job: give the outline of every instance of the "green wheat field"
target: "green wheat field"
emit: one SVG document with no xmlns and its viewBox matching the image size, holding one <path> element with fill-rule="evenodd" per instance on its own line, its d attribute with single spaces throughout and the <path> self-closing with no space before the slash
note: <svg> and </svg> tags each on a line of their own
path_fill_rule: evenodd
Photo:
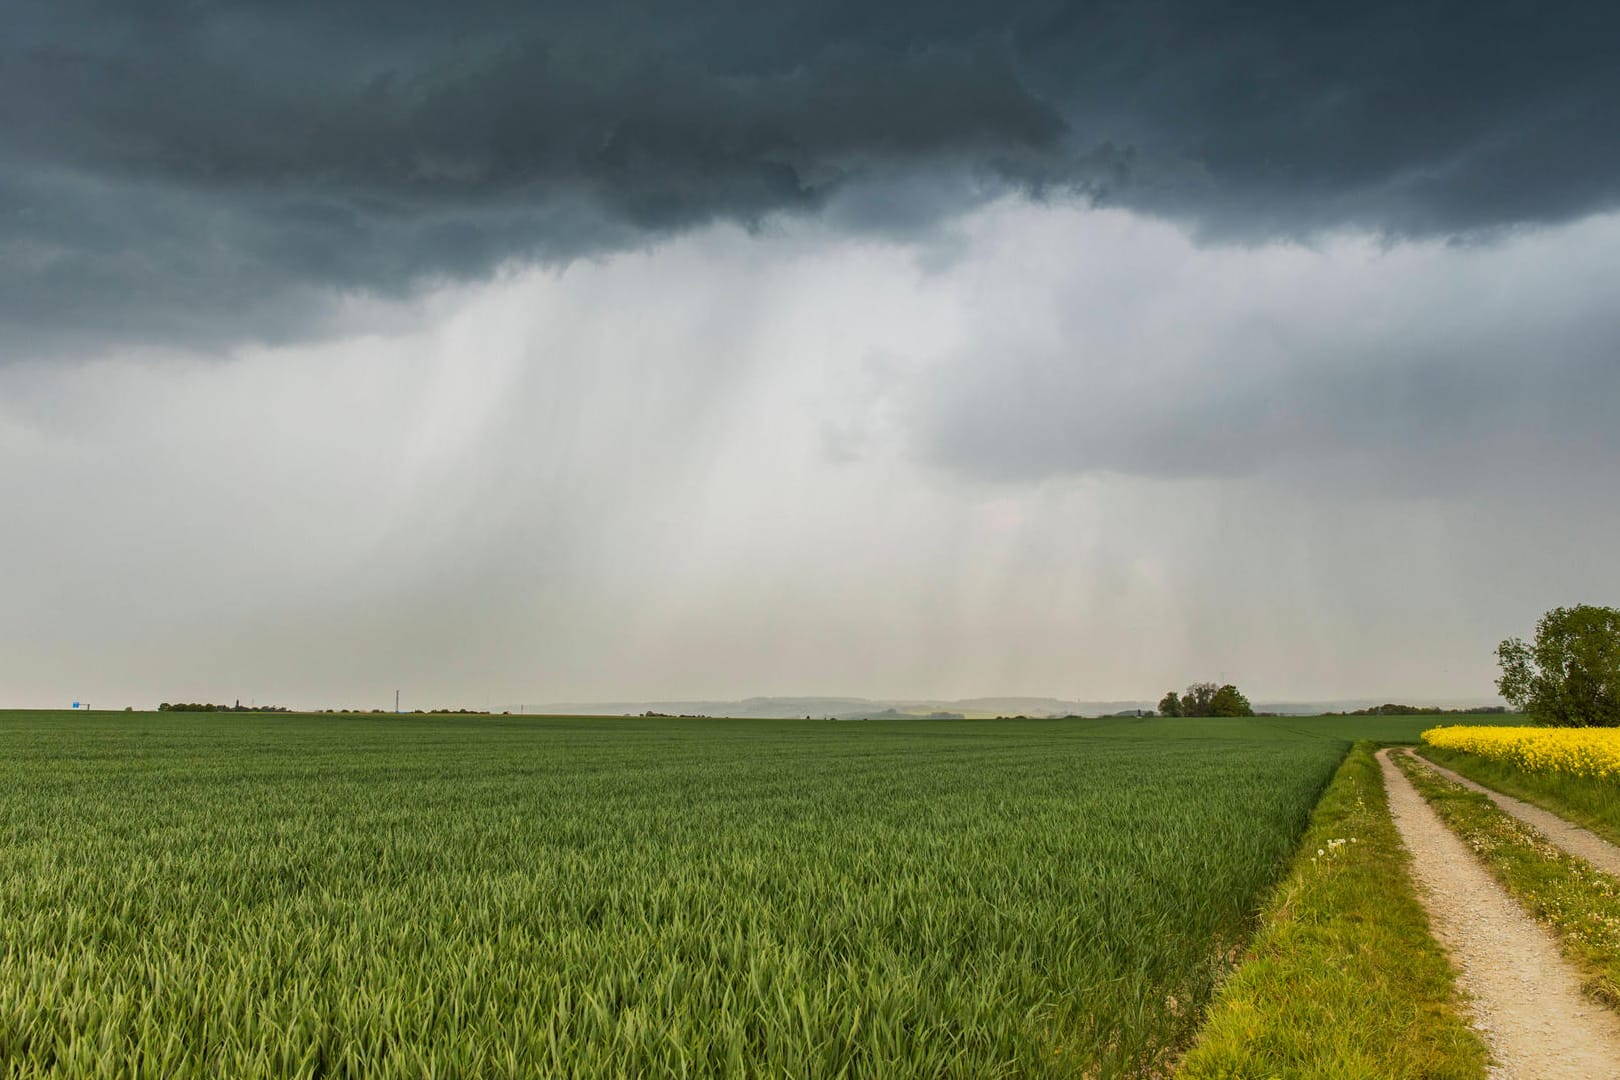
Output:
<svg viewBox="0 0 1620 1080">
<path fill-rule="evenodd" d="M 1351 738 L 1414 738 L 1423 718 L 868 722 L 0 712 L 0 1059 L 11 1076 L 746 1076 L 1113 1076 L 1155 1069 L 1186 1043 Z"/>
</svg>

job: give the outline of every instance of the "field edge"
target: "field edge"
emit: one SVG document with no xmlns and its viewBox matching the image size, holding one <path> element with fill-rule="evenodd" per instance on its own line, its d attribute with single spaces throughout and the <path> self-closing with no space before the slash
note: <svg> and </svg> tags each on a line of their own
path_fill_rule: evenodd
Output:
<svg viewBox="0 0 1620 1080">
<path fill-rule="evenodd" d="M 1452 967 L 1433 936 L 1409 873 L 1409 858 L 1391 819 L 1373 742 L 1360 741 L 1347 754 L 1314 811 L 1292 865 L 1262 911 L 1261 924 L 1242 963 L 1216 993 L 1203 1027 L 1175 1074 L 1185 1080 L 1249 1077 L 1370 1077 L 1411 1076 L 1471 1080 L 1486 1076 L 1487 1049 L 1465 1017 Z"/>
</svg>

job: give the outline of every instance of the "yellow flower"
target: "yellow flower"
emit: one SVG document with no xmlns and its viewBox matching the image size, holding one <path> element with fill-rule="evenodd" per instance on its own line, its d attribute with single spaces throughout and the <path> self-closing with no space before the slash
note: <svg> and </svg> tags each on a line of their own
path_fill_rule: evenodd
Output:
<svg viewBox="0 0 1620 1080">
<path fill-rule="evenodd" d="M 1497 727 L 1456 725 L 1433 728 L 1422 734 L 1424 741 L 1438 748 L 1458 750 L 1534 772 L 1547 772 L 1603 779 L 1620 778 L 1620 729 L 1600 728 Z"/>
</svg>

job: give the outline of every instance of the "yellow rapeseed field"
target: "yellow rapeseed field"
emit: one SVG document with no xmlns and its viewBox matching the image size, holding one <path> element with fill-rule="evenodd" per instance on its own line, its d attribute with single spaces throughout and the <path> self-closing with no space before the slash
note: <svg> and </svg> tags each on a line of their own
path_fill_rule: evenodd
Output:
<svg viewBox="0 0 1620 1080">
<path fill-rule="evenodd" d="M 1620 779 L 1620 728 L 1503 727 L 1455 725 L 1432 728 L 1421 733 L 1423 740 L 1432 746 L 1471 753 L 1485 758 L 1509 763 L 1528 771 L 1562 773 L 1587 777 Z"/>
</svg>

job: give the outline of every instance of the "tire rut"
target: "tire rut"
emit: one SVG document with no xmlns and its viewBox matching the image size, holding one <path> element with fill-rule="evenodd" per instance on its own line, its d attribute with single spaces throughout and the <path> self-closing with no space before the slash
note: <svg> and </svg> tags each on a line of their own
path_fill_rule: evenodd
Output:
<svg viewBox="0 0 1620 1080">
<path fill-rule="evenodd" d="M 1493 1053 L 1491 1077 L 1503 1080 L 1600 1080 L 1620 1076 L 1620 1017 L 1584 996 L 1579 975 L 1562 957 L 1554 939 L 1515 902 L 1443 822 L 1391 760 L 1388 748 L 1378 753 L 1394 820 L 1413 861 L 1413 873 L 1437 939 L 1449 952 L 1476 1025 Z"/>
<path fill-rule="evenodd" d="M 1407 754 L 1422 765 L 1444 777 L 1491 798 L 1503 811 L 1543 833 L 1554 845 L 1589 862 L 1595 867 L 1613 876 L 1620 877 L 1620 847 L 1588 830 L 1542 808 L 1494 790 L 1407 750 Z"/>
</svg>

